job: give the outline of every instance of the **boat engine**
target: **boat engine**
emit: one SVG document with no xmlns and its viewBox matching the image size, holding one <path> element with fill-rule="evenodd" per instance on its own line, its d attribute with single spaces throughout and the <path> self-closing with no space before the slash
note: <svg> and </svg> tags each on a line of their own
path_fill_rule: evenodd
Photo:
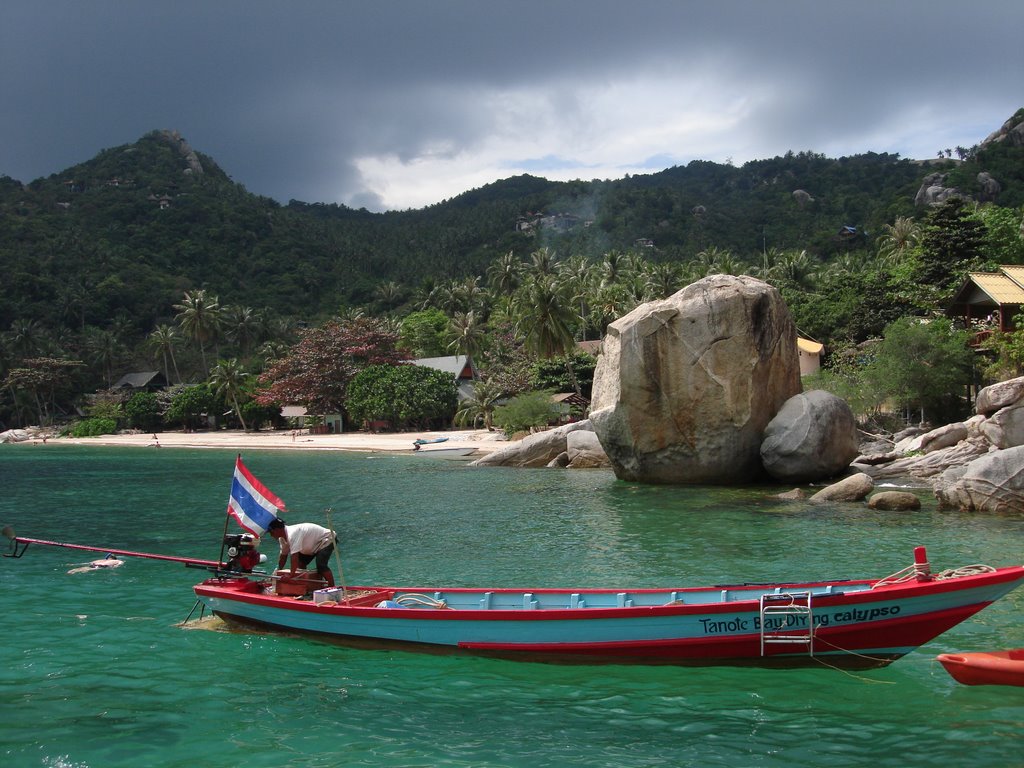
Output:
<svg viewBox="0 0 1024 768">
<path fill-rule="evenodd" d="M 267 561 L 266 555 L 258 552 L 259 538 L 249 533 L 233 533 L 225 535 L 223 542 L 228 559 L 226 566 L 227 570 L 248 573 L 252 572 L 254 567 Z"/>
</svg>

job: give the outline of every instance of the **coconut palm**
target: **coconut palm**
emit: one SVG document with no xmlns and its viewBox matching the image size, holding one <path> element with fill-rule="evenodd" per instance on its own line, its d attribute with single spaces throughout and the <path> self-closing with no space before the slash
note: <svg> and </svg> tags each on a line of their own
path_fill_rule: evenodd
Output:
<svg viewBox="0 0 1024 768">
<path fill-rule="evenodd" d="M 88 328 L 85 345 L 90 361 L 102 369 L 107 387 L 111 385 L 113 368 L 121 359 L 125 351 L 116 334 L 109 330 L 94 328 Z"/>
<path fill-rule="evenodd" d="M 504 393 L 495 381 L 486 379 L 474 382 L 471 396 L 461 402 L 455 416 L 455 424 L 462 426 L 469 424 L 475 426 L 478 422 L 482 421 L 485 428 L 489 431 L 493 429 L 493 414 Z"/>
<path fill-rule="evenodd" d="M 883 228 L 883 233 L 879 240 L 878 256 L 889 264 L 897 264 L 920 243 L 921 235 L 920 225 L 916 223 L 912 217 L 897 217 L 892 225 L 886 224 Z"/>
<path fill-rule="evenodd" d="M 7 347 L 15 357 L 26 358 L 33 357 L 44 349 L 46 340 L 45 328 L 37 320 L 21 318 L 13 321 L 7 336 Z"/>
<path fill-rule="evenodd" d="M 530 254 L 530 271 L 535 275 L 550 275 L 554 273 L 557 258 L 555 253 L 545 246 L 535 251 Z"/>
<path fill-rule="evenodd" d="M 391 310 L 401 304 L 405 296 L 405 288 L 394 281 L 387 281 L 378 284 L 374 290 L 374 295 L 376 299 L 385 311 Z"/>
<path fill-rule="evenodd" d="M 527 349 L 540 357 L 548 358 L 564 354 L 575 344 L 572 329 L 573 313 L 569 307 L 569 303 L 556 278 L 552 275 L 540 275 L 530 281 L 525 287 L 519 298 L 520 327 Z"/>
<path fill-rule="evenodd" d="M 667 298 L 683 287 L 679 269 L 676 264 L 664 262 L 648 265 L 644 273 L 645 299 L 662 299 Z"/>
<path fill-rule="evenodd" d="M 185 336 L 194 340 L 199 344 L 204 375 L 208 375 L 208 367 L 206 357 L 206 343 L 216 338 L 220 329 L 222 310 L 217 297 L 209 294 L 203 289 L 185 293 L 182 303 L 174 305 L 174 309 L 178 310 L 176 317 Z"/>
<path fill-rule="evenodd" d="M 175 328 L 166 324 L 161 324 L 149 334 L 148 343 L 154 351 L 154 355 L 163 360 L 165 376 L 168 382 L 172 381 L 168 364 L 168 359 L 173 366 L 176 381 L 180 384 L 181 379 L 174 355 L 174 350 L 180 340 L 180 336 Z"/>
<path fill-rule="evenodd" d="M 497 259 L 487 268 L 487 275 L 492 291 L 498 295 L 507 296 L 512 294 L 520 286 L 524 264 L 510 251 Z"/>
<path fill-rule="evenodd" d="M 486 337 L 486 331 L 473 310 L 465 313 L 457 312 L 449 324 L 449 331 L 453 338 L 447 347 L 470 358 L 476 358 Z"/>
<path fill-rule="evenodd" d="M 251 375 L 245 371 L 236 359 L 222 360 L 211 370 L 209 381 L 211 389 L 214 393 L 223 397 L 231 403 L 233 410 L 241 423 L 243 430 L 248 431 L 239 404 L 239 397 L 247 394 L 247 382 Z"/>
<path fill-rule="evenodd" d="M 248 358 L 250 349 L 259 341 L 263 332 L 264 323 L 258 312 L 249 307 L 234 305 L 229 305 L 223 309 L 221 325 L 226 336 L 237 344 L 243 360 Z"/>
<path fill-rule="evenodd" d="M 797 287 L 810 290 L 814 288 L 819 278 L 820 266 L 818 262 L 804 250 L 797 252 L 788 252 L 779 260 L 776 273 L 778 277 Z"/>
</svg>

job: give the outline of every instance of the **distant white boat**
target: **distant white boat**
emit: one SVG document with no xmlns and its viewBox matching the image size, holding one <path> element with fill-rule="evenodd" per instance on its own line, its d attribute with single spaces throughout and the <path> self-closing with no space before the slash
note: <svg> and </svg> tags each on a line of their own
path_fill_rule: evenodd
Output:
<svg viewBox="0 0 1024 768">
<path fill-rule="evenodd" d="M 421 456 L 426 456 L 432 458 L 455 459 L 467 456 L 473 453 L 476 449 L 472 447 L 428 447 L 425 446 L 413 449 L 413 454 Z"/>
</svg>

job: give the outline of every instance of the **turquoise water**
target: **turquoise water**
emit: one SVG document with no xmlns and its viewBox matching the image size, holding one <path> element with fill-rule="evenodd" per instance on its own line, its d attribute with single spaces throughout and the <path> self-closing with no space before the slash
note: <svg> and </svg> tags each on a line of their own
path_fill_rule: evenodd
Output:
<svg viewBox="0 0 1024 768">
<path fill-rule="evenodd" d="M 966 623 L 886 669 L 850 674 L 827 669 L 785 670 L 619 666 L 559 666 L 411 652 L 356 650 L 290 636 L 190 630 L 178 626 L 194 606 L 191 587 L 203 573 L 172 563 L 133 558 L 117 569 L 68 575 L 67 570 L 100 554 L 33 545 L 22 559 L 0 559 L 4 630 L 0 671 L 0 765 L 18 767 L 225 766 L 618 766 L 1016 766 L 1024 761 L 1024 688 L 959 687 L 933 659 L 939 652 L 1024 646 L 1024 589 L 1012 594 Z M 913 546 L 924 543 L 937 570 L 975 563 L 1002 565 L 1024 561 L 1024 515 L 1002 517 L 940 513 L 926 494 L 920 513 L 876 513 L 862 506 L 813 506 L 768 500 L 771 491 L 645 487 L 617 481 L 607 472 L 467 468 L 459 462 L 349 453 L 252 452 L 245 462 L 293 511 L 292 520 L 326 521 L 325 508 L 341 535 L 345 582 L 436 586 L 629 587 L 887 575 L 911 563 Z M 24 536 L 216 560 L 235 455 L 225 451 L 0 445 L 0 519 Z"/>
</svg>

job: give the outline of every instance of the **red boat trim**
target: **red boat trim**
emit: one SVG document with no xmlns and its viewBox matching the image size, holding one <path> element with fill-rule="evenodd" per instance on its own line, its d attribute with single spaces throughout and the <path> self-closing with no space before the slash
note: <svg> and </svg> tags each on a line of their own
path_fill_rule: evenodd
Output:
<svg viewBox="0 0 1024 768">
<path fill-rule="evenodd" d="M 749 610 L 750 604 L 757 605 L 757 599 L 745 599 L 728 602 L 680 603 L 655 606 L 566 608 L 546 608 L 534 611 L 518 609 L 461 609 L 408 608 L 402 611 L 357 604 L 316 604 L 311 601 L 238 589 L 237 580 L 223 581 L 212 579 L 193 587 L 198 596 L 215 597 L 257 605 L 271 606 L 297 612 L 348 614 L 352 612 L 397 620 L 415 617 L 419 620 L 477 620 L 484 616 L 492 620 L 541 621 L 564 620 L 629 619 L 639 616 L 676 616 L 692 614 L 708 615 Z M 846 606 L 961 591 L 977 586 L 987 586 L 1018 580 L 1024 576 L 1024 566 L 1012 566 L 992 572 L 950 579 L 889 585 L 866 591 L 814 595 L 815 609 L 825 609 L 835 605 Z M 393 592 L 444 593 L 446 588 L 354 587 L 350 591 L 371 591 L 375 594 L 362 598 L 371 602 L 389 597 Z M 567 589 L 520 589 L 450 588 L 456 592 L 482 595 L 487 592 L 504 594 L 528 591 L 537 594 L 564 594 Z M 705 594 L 711 599 L 720 588 L 677 589 L 689 597 Z M 664 593 L 669 589 L 625 590 L 632 594 Z M 603 589 L 579 591 L 613 594 L 624 590 Z M 809 588 L 807 584 L 786 584 L 780 588 Z M 872 582 L 863 580 L 847 584 L 860 585 Z M 752 584 L 732 589 L 753 589 Z M 827 581 L 812 586 L 827 586 Z"/>
</svg>

